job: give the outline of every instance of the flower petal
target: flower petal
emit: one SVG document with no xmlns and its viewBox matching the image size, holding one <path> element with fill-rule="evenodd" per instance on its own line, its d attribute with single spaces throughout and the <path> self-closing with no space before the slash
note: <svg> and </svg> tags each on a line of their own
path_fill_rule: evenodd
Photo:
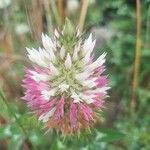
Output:
<svg viewBox="0 0 150 150">
<path fill-rule="evenodd" d="M 70 69 L 72 65 L 72 62 L 70 54 L 68 52 L 67 57 L 65 61 L 65 65 L 66 69 Z"/>
</svg>

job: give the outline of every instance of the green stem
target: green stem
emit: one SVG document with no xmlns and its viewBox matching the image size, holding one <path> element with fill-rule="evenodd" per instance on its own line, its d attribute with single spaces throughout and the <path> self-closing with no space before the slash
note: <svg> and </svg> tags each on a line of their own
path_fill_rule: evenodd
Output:
<svg viewBox="0 0 150 150">
<path fill-rule="evenodd" d="M 27 132 L 20 122 L 16 115 L 9 105 L 9 104 L 4 95 L 4 91 L 3 93 L 2 89 L 0 89 L 0 97 L 6 106 L 8 110 L 10 115 L 11 115 L 15 118 L 16 122 L 20 128 L 23 132 L 26 138 L 27 136 L 28 138 L 28 133 Z M 36 148 L 31 142 L 31 144 L 34 150 L 35 149 L 36 150 Z"/>
<path fill-rule="evenodd" d="M 27 136 L 27 132 L 26 131 L 18 119 L 15 113 L 14 113 L 9 105 L 9 104 L 6 99 L 1 89 L 0 91 L 0 96 L 2 100 L 5 104 L 6 105 L 9 112 L 15 119 L 18 125 L 22 130 L 25 135 L 26 136 Z"/>
<path fill-rule="evenodd" d="M 59 16 L 57 8 L 55 2 L 52 0 L 50 0 L 50 3 L 53 15 L 57 25 L 58 26 L 60 27 L 61 25 L 60 16 Z"/>
<path fill-rule="evenodd" d="M 134 70 L 133 81 L 132 94 L 131 105 L 130 103 L 131 107 L 131 110 L 134 111 L 137 105 L 137 92 L 139 85 L 139 79 L 141 59 L 141 44 L 142 46 L 141 42 L 142 44 L 141 35 L 141 25 L 142 27 L 141 22 L 142 24 L 141 15 L 141 2 L 140 0 L 136 0 L 136 21 L 137 19 L 136 28 L 136 44 L 135 55 Z"/>
</svg>

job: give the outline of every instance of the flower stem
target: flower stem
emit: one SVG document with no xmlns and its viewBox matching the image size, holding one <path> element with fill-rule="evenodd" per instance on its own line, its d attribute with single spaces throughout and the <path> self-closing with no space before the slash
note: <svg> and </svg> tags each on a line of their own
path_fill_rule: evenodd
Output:
<svg viewBox="0 0 150 150">
<path fill-rule="evenodd" d="M 2 89 L 0 89 L 0 97 L 3 102 L 6 106 L 10 115 L 11 115 L 15 118 L 16 122 L 20 128 L 23 132 L 26 138 L 28 137 L 28 133 L 27 132 L 20 122 L 16 115 L 9 105 L 8 101 L 7 101 L 5 96 L 4 95 L 4 91 L 3 93 Z M 32 146 L 34 150 L 36 150 L 36 147 L 31 143 Z"/>
<path fill-rule="evenodd" d="M 0 91 L 0 96 L 2 100 L 5 104 L 6 105 L 9 112 L 15 119 L 18 125 L 22 130 L 25 135 L 26 136 L 27 136 L 27 132 L 26 131 L 18 119 L 16 115 L 12 110 L 7 101 L 1 89 Z"/>
</svg>

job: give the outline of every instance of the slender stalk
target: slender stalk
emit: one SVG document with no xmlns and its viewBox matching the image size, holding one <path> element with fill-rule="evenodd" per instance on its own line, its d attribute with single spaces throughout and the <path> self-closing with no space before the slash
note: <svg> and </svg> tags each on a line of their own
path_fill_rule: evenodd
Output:
<svg viewBox="0 0 150 150">
<path fill-rule="evenodd" d="M 89 2 L 89 0 L 83 0 L 81 1 L 82 5 L 81 3 L 81 9 L 79 21 L 78 26 L 80 31 L 82 31 L 84 26 L 86 16 Z"/>
<path fill-rule="evenodd" d="M 27 132 L 26 131 L 18 119 L 15 113 L 14 113 L 9 105 L 9 104 L 6 99 L 1 89 L 0 91 L 0 96 L 2 100 L 5 104 L 6 105 L 9 112 L 15 119 L 18 125 L 22 130 L 25 135 L 26 136 L 27 136 Z"/>
<path fill-rule="evenodd" d="M 33 26 L 32 21 L 31 23 L 31 18 L 29 12 L 28 6 L 26 0 L 23 0 L 24 5 L 25 9 L 26 17 L 27 21 L 27 25 L 28 24 L 30 28 L 29 29 L 32 39 L 35 40 L 33 34 L 34 31 L 35 33 Z"/>
<path fill-rule="evenodd" d="M 53 15 L 57 25 L 58 26 L 62 25 L 61 24 L 59 15 L 57 9 L 56 5 L 54 0 L 50 0 L 50 4 Z"/>
<path fill-rule="evenodd" d="M 136 104 L 137 91 L 139 84 L 139 73 L 140 69 L 141 57 L 141 5 L 140 0 L 136 0 L 136 17 L 137 21 L 136 28 L 137 32 L 136 30 L 136 45 L 135 56 L 135 60 L 134 65 L 135 63 L 134 70 L 133 82 L 132 93 L 131 106 L 131 110 L 135 110 Z"/>
<path fill-rule="evenodd" d="M 1 88 L 0 91 L 0 97 L 3 102 L 6 106 L 10 115 L 12 115 L 15 119 L 17 124 L 23 132 L 26 138 L 28 137 L 28 133 L 27 132 L 23 126 L 20 122 L 16 115 L 9 105 L 8 101 L 6 99 L 2 90 Z M 35 147 L 35 145 L 34 145 L 31 143 L 30 143 L 34 150 L 38 149 Z"/>
<path fill-rule="evenodd" d="M 58 0 L 58 11 L 60 18 L 61 24 L 61 28 L 63 26 L 65 18 L 65 0 Z"/>
<path fill-rule="evenodd" d="M 50 2 L 48 1 L 44 1 L 44 6 L 47 23 L 47 26 L 49 35 L 51 35 L 53 29 L 52 20 L 52 15 L 51 17 L 52 14 L 50 12 Z"/>
</svg>

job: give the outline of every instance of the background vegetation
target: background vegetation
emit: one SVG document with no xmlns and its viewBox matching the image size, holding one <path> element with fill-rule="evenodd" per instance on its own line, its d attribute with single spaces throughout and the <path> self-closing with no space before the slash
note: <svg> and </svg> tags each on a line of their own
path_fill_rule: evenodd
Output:
<svg viewBox="0 0 150 150">
<path fill-rule="evenodd" d="M 144 0 L 80 0 L 82 1 L 74 0 L 0 0 L 0 85 L 1 89 L 0 94 L 0 150 L 18 150 L 22 149 L 27 150 L 31 149 L 48 150 L 109 150 L 149 150 L 150 148 L 150 87 L 150 30 L 150 0 Z M 77 25 L 86 33 L 93 32 L 97 41 L 95 52 L 97 57 L 104 51 L 108 52 L 106 65 L 110 80 L 111 89 L 109 92 L 110 97 L 106 101 L 106 108 L 103 113 L 101 119 L 95 126 L 90 134 L 82 134 L 80 138 L 76 137 L 69 138 L 58 135 L 55 132 L 46 134 L 41 125 L 33 115 L 28 113 L 29 111 L 21 98 L 24 94 L 21 85 L 24 73 L 24 66 L 30 65 L 26 57 L 25 46 L 32 46 L 36 47 L 41 44 L 41 33 L 45 32 L 50 35 L 54 28 L 58 27 L 61 28 L 66 16 Z"/>
</svg>

